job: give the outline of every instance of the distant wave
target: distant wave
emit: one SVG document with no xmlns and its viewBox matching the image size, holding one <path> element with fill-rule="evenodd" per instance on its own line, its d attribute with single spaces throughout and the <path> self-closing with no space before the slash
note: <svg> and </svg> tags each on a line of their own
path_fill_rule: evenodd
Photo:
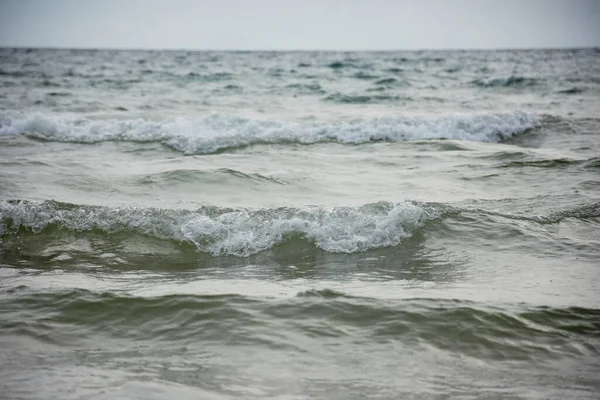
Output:
<svg viewBox="0 0 600 400">
<path fill-rule="evenodd" d="M 248 256 L 271 248 L 286 241 L 301 238 L 310 241 L 323 250 L 335 253 L 354 253 L 376 248 L 394 246 L 410 236 L 429 219 L 436 215 L 413 203 L 404 202 L 396 203 L 379 202 L 358 207 L 334 207 L 280 208 L 256 210 L 204 207 L 194 211 L 184 210 L 124 207 L 117 208 L 77 205 L 48 201 L 41 203 L 21 201 L 0 201 L 0 235 L 5 235 L 22 229 L 38 233 L 51 229 L 66 229 L 74 232 L 101 231 L 107 233 L 130 231 L 162 239 L 191 243 L 200 251 L 216 255 Z"/>
<path fill-rule="evenodd" d="M 15 135 L 22 134 L 39 140 L 84 143 L 95 143 L 105 141 L 157 142 L 188 154 L 207 154 L 259 144 L 312 144 L 329 142 L 347 144 L 358 144 L 376 141 L 392 141 L 448 139 L 495 142 L 507 139 L 541 125 L 541 118 L 537 115 L 517 111 L 503 114 L 449 115 L 434 117 L 417 117 L 397 116 L 341 122 L 311 122 L 303 123 L 249 119 L 217 114 L 191 119 L 181 117 L 160 121 L 153 121 L 141 119 L 121 120 L 91 120 L 69 115 L 36 113 L 24 115 L 7 112 L 0 113 L 0 135 Z"/>
<path fill-rule="evenodd" d="M 493 77 L 475 80 L 473 83 L 478 86 L 485 87 L 524 87 L 533 86 L 538 83 L 537 79 L 520 76 L 511 75 L 507 77 Z"/>
</svg>

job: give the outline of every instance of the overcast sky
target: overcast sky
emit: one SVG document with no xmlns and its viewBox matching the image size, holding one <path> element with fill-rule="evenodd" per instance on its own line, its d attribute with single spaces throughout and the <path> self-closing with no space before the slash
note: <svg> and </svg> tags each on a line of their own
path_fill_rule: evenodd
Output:
<svg viewBox="0 0 600 400">
<path fill-rule="evenodd" d="M 0 46 L 31 47 L 223 49 L 407 49 L 579 47 L 600 46 L 600 0 L 313 0 L 293 1 L 289 0 L 0 0 Z"/>
</svg>

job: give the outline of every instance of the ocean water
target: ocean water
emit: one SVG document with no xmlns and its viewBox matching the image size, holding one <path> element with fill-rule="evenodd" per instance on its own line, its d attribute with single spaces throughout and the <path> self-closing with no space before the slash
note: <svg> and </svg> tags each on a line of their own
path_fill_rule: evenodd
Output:
<svg viewBox="0 0 600 400">
<path fill-rule="evenodd" d="M 0 397 L 10 399 L 535 399 L 600 398 L 600 52 L 596 49 L 507 51 L 383 52 L 214 52 L 0 49 Z"/>
</svg>

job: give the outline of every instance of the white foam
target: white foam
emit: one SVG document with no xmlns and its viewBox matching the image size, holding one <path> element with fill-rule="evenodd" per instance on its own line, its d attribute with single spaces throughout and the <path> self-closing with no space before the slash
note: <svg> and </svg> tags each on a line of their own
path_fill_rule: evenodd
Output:
<svg viewBox="0 0 600 400">
<path fill-rule="evenodd" d="M 434 216 L 419 206 L 408 202 L 394 203 L 375 203 L 359 207 L 311 208 L 285 208 L 258 210 L 225 210 L 212 207 L 203 208 L 196 211 L 134 208 L 129 207 L 117 208 L 66 205 L 54 202 L 37 203 L 0 201 L 0 235 L 5 235 L 21 227 L 39 233 L 52 224 L 73 231 L 87 231 L 98 229 L 108 233 L 133 230 L 139 233 L 165 239 L 171 239 L 195 244 L 199 251 L 208 252 L 214 255 L 226 255 L 247 256 L 270 248 L 285 241 L 292 235 L 302 236 L 328 252 L 351 253 L 377 248 L 397 245 Z"/>
<path fill-rule="evenodd" d="M 142 119 L 124 120 L 90 120 L 67 115 L 47 115 L 39 113 L 16 117 L 9 112 L 0 113 L 0 135 L 24 134 L 31 137 L 51 141 L 92 143 L 104 141 L 130 141 L 141 142 L 156 141 L 187 154 L 206 154 L 229 148 L 237 148 L 255 144 L 293 143 L 306 144 L 329 142 L 356 144 L 382 140 L 389 141 L 440 139 L 450 139 L 493 142 L 503 140 L 540 125 L 540 116 L 522 112 L 515 112 L 500 114 L 447 115 L 434 118 L 398 116 L 333 123 L 303 123 L 247 119 L 217 114 L 191 119 L 181 117 L 160 121 L 150 121 Z"/>
</svg>

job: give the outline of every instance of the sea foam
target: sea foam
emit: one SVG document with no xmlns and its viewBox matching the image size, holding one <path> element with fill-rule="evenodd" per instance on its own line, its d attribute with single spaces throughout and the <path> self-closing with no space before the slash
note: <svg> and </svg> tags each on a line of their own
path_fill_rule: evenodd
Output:
<svg viewBox="0 0 600 400">
<path fill-rule="evenodd" d="M 15 135 L 22 134 L 32 138 L 50 141 L 88 143 L 107 141 L 159 142 L 186 154 L 208 154 L 226 150 L 261 144 L 311 144 L 331 142 L 346 144 L 358 144 L 376 141 L 387 141 L 391 142 L 413 140 L 447 139 L 495 142 L 504 140 L 540 125 L 541 119 L 538 115 L 515 111 L 501 114 L 449 115 L 434 117 L 419 117 L 397 116 L 338 122 L 310 122 L 306 123 L 249 119 L 216 114 L 191 119 L 182 117 L 160 121 L 153 121 L 142 119 L 120 120 L 91 120 L 68 115 L 47 115 L 39 113 L 18 116 L 5 112 L 0 115 L 0 135 Z"/>
<path fill-rule="evenodd" d="M 261 209 L 257 210 L 204 207 L 197 210 L 182 210 L 126 207 L 118 208 L 66 204 L 53 201 L 38 203 L 22 201 L 0 201 L 0 237 L 22 229 L 38 233 L 52 227 L 75 232 L 98 230 L 108 233 L 123 232 L 133 232 L 158 238 L 190 243 L 195 245 L 199 251 L 219 255 L 248 256 L 271 248 L 295 236 L 309 241 L 325 251 L 337 253 L 353 253 L 381 247 L 394 246 L 410 236 L 429 219 L 434 217 L 431 211 L 409 202 L 392 203 L 384 202 L 369 204 L 359 207 L 345 207 L 325 208 L 321 207 Z"/>
</svg>

